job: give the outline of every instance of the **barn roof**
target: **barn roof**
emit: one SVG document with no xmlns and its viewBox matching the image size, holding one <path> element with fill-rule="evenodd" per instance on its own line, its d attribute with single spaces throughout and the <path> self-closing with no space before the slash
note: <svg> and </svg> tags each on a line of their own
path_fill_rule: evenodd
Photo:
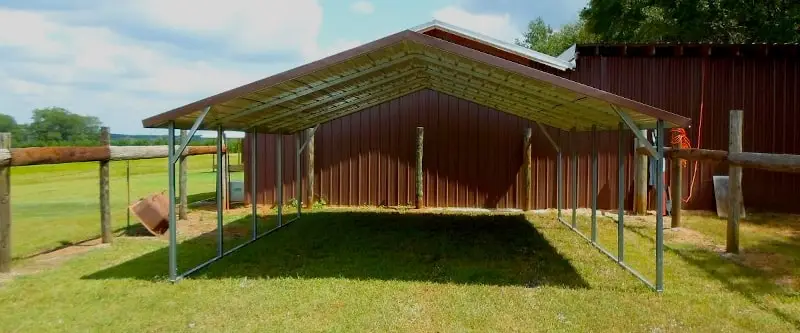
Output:
<svg viewBox="0 0 800 333">
<path fill-rule="evenodd" d="M 344 116 L 422 89 L 432 89 L 560 129 L 590 130 L 593 125 L 603 129 L 616 129 L 620 120 L 618 112 L 642 128 L 654 128 L 657 119 L 663 119 L 668 127 L 688 127 L 690 119 L 635 101 L 526 66 L 517 62 L 411 30 L 406 30 L 305 65 L 203 99 L 143 120 L 143 126 L 150 128 L 167 127 L 169 122 L 174 122 L 176 128 L 189 128 L 208 106 L 209 111 L 199 129 L 254 130 L 264 133 L 291 133 Z"/>
</svg>

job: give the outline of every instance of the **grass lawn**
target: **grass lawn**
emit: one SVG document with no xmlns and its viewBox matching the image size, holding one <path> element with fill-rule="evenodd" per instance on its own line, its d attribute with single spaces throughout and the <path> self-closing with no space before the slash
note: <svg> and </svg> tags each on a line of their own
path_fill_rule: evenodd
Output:
<svg viewBox="0 0 800 333">
<path fill-rule="evenodd" d="M 65 245 L 100 236 L 99 189 L 99 164 L 94 162 L 65 164 L 15 167 L 11 170 L 12 229 L 12 256 L 17 259 Z M 149 194 L 167 190 L 167 159 L 131 160 L 131 202 Z M 110 167 L 111 181 L 112 227 L 120 233 L 127 223 L 127 210 L 126 161 L 113 161 Z M 207 193 L 213 192 L 215 187 L 215 175 L 211 170 L 211 155 L 188 157 L 190 170 L 188 189 L 193 198 L 200 199 Z M 234 173 L 231 178 L 241 180 L 243 173 Z M 131 217 L 132 223 L 136 223 L 135 217 Z M 231 161 L 237 160 L 232 156 Z"/>
<path fill-rule="evenodd" d="M 688 229 L 666 232 L 666 291 L 661 295 L 654 293 L 548 215 L 474 215 L 424 214 L 385 210 L 340 210 L 329 208 L 318 210 L 227 257 L 189 279 L 174 284 L 164 281 L 167 268 L 166 240 L 152 237 L 122 237 L 111 247 L 92 250 L 44 272 L 19 277 L 0 286 L 0 331 L 290 331 L 416 331 L 552 331 L 721 332 L 736 331 L 786 332 L 800 330 L 800 296 L 795 288 L 779 281 L 797 272 L 798 224 L 750 221 L 743 224 L 743 246 L 747 249 L 772 249 L 788 266 L 782 271 L 769 271 L 773 265 L 723 257 L 716 251 L 725 223 L 710 216 L 687 217 Z M 630 264 L 652 277 L 653 225 L 642 220 L 626 221 L 626 256 Z M 215 252 L 213 228 L 210 234 L 182 232 L 179 254 L 183 263 L 200 261 Z M 249 230 L 246 208 L 229 213 L 225 244 L 246 240 Z M 608 218 L 600 218 L 600 239 L 608 249 L 616 249 L 616 224 Z M 213 224 L 212 212 L 195 211 L 197 225 Z M 752 237 L 748 230 L 764 232 L 763 239 Z M 264 218 L 262 229 L 274 222 L 274 218 Z"/>
</svg>

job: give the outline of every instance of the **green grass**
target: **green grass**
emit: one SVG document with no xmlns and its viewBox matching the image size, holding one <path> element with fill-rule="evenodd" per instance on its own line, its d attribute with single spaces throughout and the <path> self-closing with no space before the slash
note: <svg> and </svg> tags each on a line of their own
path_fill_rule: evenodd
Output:
<svg viewBox="0 0 800 333">
<path fill-rule="evenodd" d="M 64 245 L 98 237 L 100 233 L 99 194 L 99 163 L 73 163 L 67 164 L 14 167 L 11 172 L 12 228 L 12 256 L 17 259 Z M 131 160 L 131 202 L 152 193 L 167 190 L 167 159 Z M 110 166 L 110 187 L 112 211 L 112 227 L 119 232 L 127 226 L 127 208 L 126 161 L 113 161 Z M 215 187 L 215 175 L 211 170 L 211 155 L 188 157 L 190 170 L 188 190 L 196 198 L 202 198 L 204 193 L 213 192 Z M 233 173 L 232 179 L 241 179 L 243 173 Z M 131 216 L 132 224 L 136 224 L 136 218 Z"/>
<path fill-rule="evenodd" d="M 683 240 L 677 232 L 668 231 L 666 257 L 666 291 L 660 295 L 652 292 L 550 216 L 534 215 L 475 216 L 419 214 L 390 211 L 345 211 L 326 209 L 313 212 L 176 285 L 163 280 L 167 270 L 166 241 L 160 238 L 122 237 L 110 248 L 96 249 L 45 272 L 20 277 L 0 287 L 0 331 L 337 331 L 342 332 L 365 331 L 498 331 L 697 332 L 738 331 L 786 332 L 800 329 L 800 306 L 797 292 L 777 287 L 771 276 L 724 257 L 705 247 Z M 626 257 L 630 264 L 652 277 L 653 231 L 649 223 L 631 221 L 626 231 Z M 183 237 L 179 249 L 182 267 L 214 254 L 214 232 L 196 237 Z M 607 248 L 616 243 L 616 224 L 601 217 L 599 237 Z M 226 230 L 248 229 L 250 221 L 246 215 L 230 214 Z M 712 229 L 715 236 L 719 225 L 708 225 L 709 217 L 687 222 L 687 226 Z M 234 233 L 225 237 L 228 244 L 248 238 Z M 747 247 L 761 244 L 745 235 L 743 241 Z M 797 246 L 797 239 L 785 236 L 785 246 Z M 263 229 L 275 222 L 273 216 L 262 220 Z"/>
</svg>

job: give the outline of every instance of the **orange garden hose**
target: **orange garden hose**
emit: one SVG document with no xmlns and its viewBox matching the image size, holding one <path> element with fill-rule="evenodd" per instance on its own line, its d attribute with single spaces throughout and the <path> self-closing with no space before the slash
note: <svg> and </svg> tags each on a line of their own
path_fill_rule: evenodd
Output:
<svg viewBox="0 0 800 333">
<path fill-rule="evenodd" d="M 706 75 L 706 62 L 704 58 L 702 63 L 701 78 L 701 95 L 697 135 L 697 147 L 699 150 L 701 143 L 701 138 L 703 121 Z M 679 144 L 682 149 L 691 148 L 691 143 L 685 130 L 678 127 L 678 129 L 672 129 L 672 144 Z M 698 161 L 694 161 L 692 176 L 689 188 L 689 194 L 687 198 L 682 200 L 684 203 L 688 203 L 692 197 L 695 183 L 698 172 Z M 681 164 L 685 167 L 687 163 L 684 159 Z"/>
</svg>

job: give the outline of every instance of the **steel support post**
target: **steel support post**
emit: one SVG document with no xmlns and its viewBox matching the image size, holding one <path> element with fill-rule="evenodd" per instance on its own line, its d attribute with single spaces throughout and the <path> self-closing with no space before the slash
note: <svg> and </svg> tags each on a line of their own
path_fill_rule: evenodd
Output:
<svg viewBox="0 0 800 333">
<path fill-rule="evenodd" d="M 663 177 L 664 167 L 664 121 L 660 119 L 657 121 L 656 150 L 657 154 L 656 159 L 656 170 L 655 174 L 656 180 L 656 291 L 661 292 L 664 290 L 664 281 L 663 258 L 664 251 L 663 244 L 664 239 L 663 230 L 663 211 L 664 181 Z"/>
<path fill-rule="evenodd" d="M 216 195 L 217 217 L 217 258 L 222 257 L 224 252 L 223 239 L 223 223 L 224 215 L 223 202 L 225 193 L 223 193 L 223 172 L 225 171 L 223 167 L 223 152 L 222 154 L 223 133 L 222 126 L 217 126 L 217 140 L 216 144 L 217 148 L 217 155 L 218 166 L 216 172 Z"/>
<path fill-rule="evenodd" d="M 250 155 L 249 160 L 251 169 L 250 176 L 250 185 L 252 225 L 252 239 L 256 240 L 258 233 L 258 162 L 257 150 L 258 136 L 257 130 L 253 129 L 251 133 L 250 144 Z"/>
<path fill-rule="evenodd" d="M 175 207 L 175 136 L 175 130 L 174 121 L 170 121 L 168 127 L 168 194 L 169 206 L 168 210 L 169 230 L 169 275 L 170 281 L 177 281 L 177 239 Z"/>
<path fill-rule="evenodd" d="M 572 219 L 571 223 L 573 228 L 577 228 L 577 216 L 578 194 L 578 171 L 577 173 L 578 166 L 577 153 L 577 149 L 575 145 L 575 139 L 576 131 L 573 127 L 573 129 L 570 133 L 570 137 L 572 154 L 572 162 L 571 160 L 572 168 Z"/>
<path fill-rule="evenodd" d="M 625 172 L 624 167 L 625 155 L 624 124 L 619 122 L 618 133 L 618 205 L 617 237 L 617 258 L 619 262 L 624 262 L 624 224 L 625 202 Z"/>
<path fill-rule="evenodd" d="M 283 135 L 278 134 L 276 137 L 276 148 L 275 152 L 276 168 L 276 183 L 276 192 L 277 222 L 279 227 L 282 226 L 283 194 L 283 180 L 282 169 L 283 165 L 282 161 L 283 153 Z"/>
<path fill-rule="evenodd" d="M 592 125 L 592 145 L 591 168 L 592 183 L 591 200 L 591 240 L 596 243 L 598 240 L 597 211 L 597 200 L 599 183 L 598 182 L 598 148 L 597 125 Z"/>
</svg>

